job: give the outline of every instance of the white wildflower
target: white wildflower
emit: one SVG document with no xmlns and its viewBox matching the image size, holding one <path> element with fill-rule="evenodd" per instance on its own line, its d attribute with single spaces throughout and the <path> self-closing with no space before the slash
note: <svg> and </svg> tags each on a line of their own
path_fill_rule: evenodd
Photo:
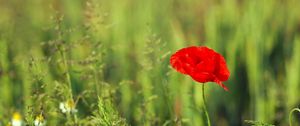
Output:
<svg viewBox="0 0 300 126">
<path fill-rule="evenodd" d="M 75 102 L 74 104 L 73 100 L 69 100 L 65 102 L 61 102 L 59 105 L 59 107 L 63 113 L 71 113 L 69 112 L 73 113 L 76 113 L 77 111 L 77 109 L 75 107 Z"/>
<path fill-rule="evenodd" d="M 15 112 L 12 117 L 11 124 L 13 126 L 21 126 L 22 124 L 22 117 L 20 113 L 16 112 Z"/>
<path fill-rule="evenodd" d="M 41 114 L 37 116 L 34 121 L 34 125 L 37 126 L 45 126 L 46 122 L 44 116 Z"/>
</svg>

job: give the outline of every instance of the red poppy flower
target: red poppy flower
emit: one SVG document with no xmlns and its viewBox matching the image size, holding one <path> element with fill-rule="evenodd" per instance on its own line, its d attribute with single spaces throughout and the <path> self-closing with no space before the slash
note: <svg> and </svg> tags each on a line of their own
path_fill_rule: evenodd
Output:
<svg viewBox="0 0 300 126">
<path fill-rule="evenodd" d="M 230 73 L 226 65 L 226 63 L 224 57 L 218 53 L 211 49 L 203 46 L 193 46 L 181 49 L 171 56 L 170 61 L 170 63 L 174 69 L 183 74 L 186 74 L 192 77 L 195 81 L 203 83 L 208 82 L 214 82 L 221 86 L 224 90 L 228 91 L 228 88 L 221 82 L 228 80 Z"/>
</svg>

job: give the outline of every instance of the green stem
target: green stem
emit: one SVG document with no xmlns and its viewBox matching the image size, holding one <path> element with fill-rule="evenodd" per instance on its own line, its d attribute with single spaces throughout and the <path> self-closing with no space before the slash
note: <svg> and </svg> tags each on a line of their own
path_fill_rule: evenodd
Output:
<svg viewBox="0 0 300 126">
<path fill-rule="evenodd" d="M 69 67 L 67 61 L 66 56 L 64 52 L 64 48 L 62 47 L 57 47 L 59 50 L 60 54 L 62 58 L 62 60 L 65 70 L 64 72 L 69 89 L 69 95 L 70 99 L 72 99 L 73 101 L 72 88 L 71 80 L 69 72 Z"/>
<path fill-rule="evenodd" d="M 202 87 L 202 91 L 203 103 L 203 107 L 205 114 L 207 122 L 207 125 L 210 126 L 211 126 L 210 121 L 209 115 L 206 107 L 205 93 L 204 91 L 206 91 L 204 89 L 205 85 L 203 82 Z"/>
<path fill-rule="evenodd" d="M 67 96 L 71 98 L 69 99 L 73 101 L 72 86 L 71 79 L 69 71 L 69 66 L 67 62 L 66 56 L 64 50 L 64 48 L 62 47 L 58 48 L 60 47 L 56 47 L 59 49 L 60 54 L 62 58 L 62 61 L 64 66 L 63 66 L 65 71 L 64 72 L 69 89 L 69 96 Z M 74 113 L 73 118 L 75 119 L 73 120 L 76 125 L 77 125 L 77 117 L 76 113 Z M 72 120 L 70 116 L 71 116 L 70 113 L 67 116 L 68 120 Z"/>
<path fill-rule="evenodd" d="M 291 110 L 289 114 L 289 125 L 292 126 L 292 116 L 293 112 L 298 111 L 300 114 L 300 109 L 299 108 L 295 108 Z"/>
<path fill-rule="evenodd" d="M 99 85 L 98 78 L 98 74 L 97 70 L 98 68 L 96 66 L 94 67 L 95 71 L 94 69 L 94 75 L 95 87 L 96 89 L 95 90 L 98 97 L 99 95 Z M 96 68 L 97 68 L 97 69 L 96 69 Z"/>
<path fill-rule="evenodd" d="M 69 95 L 70 99 L 74 100 L 73 99 L 72 88 L 71 80 L 69 72 L 69 68 L 66 57 L 65 52 L 65 45 L 64 47 L 63 43 L 59 43 L 62 45 L 55 44 L 55 45 L 59 52 L 61 56 L 63 64 L 66 80 L 68 84 L 69 88 Z M 61 20 L 59 19 L 57 19 L 58 29 L 57 28 L 58 32 L 58 40 L 61 42 L 63 42 L 62 35 L 63 35 L 61 27 Z"/>
</svg>

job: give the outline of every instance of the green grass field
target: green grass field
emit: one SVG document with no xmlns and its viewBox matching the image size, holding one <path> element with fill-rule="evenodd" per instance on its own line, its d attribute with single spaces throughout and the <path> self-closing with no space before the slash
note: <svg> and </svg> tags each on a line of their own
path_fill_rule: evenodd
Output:
<svg viewBox="0 0 300 126">
<path fill-rule="evenodd" d="M 293 126 L 300 125 L 300 114 L 296 112 L 289 115 L 291 110 L 300 106 L 300 0 L 146 0 L 0 0 L 0 126 L 12 125 L 17 126 L 14 121 L 21 121 L 22 125 L 36 125 L 37 120 L 48 126 L 79 125 L 120 126 L 126 125 L 139 126 L 206 126 L 206 119 L 202 109 L 201 84 L 194 81 L 189 77 L 176 72 L 169 64 L 170 56 L 179 49 L 193 45 L 210 47 L 224 56 L 231 74 L 229 80 L 223 83 L 229 88 L 229 92 L 224 91 L 221 87 L 214 83 L 206 83 L 206 100 L 212 126 L 269 125 L 287 126 L 291 118 Z"/>
</svg>

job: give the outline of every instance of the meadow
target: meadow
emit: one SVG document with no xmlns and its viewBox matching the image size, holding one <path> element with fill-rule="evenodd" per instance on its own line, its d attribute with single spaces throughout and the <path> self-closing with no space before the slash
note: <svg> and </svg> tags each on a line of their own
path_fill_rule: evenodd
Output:
<svg viewBox="0 0 300 126">
<path fill-rule="evenodd" d="M 206 119 L 202 110 L 203 102 L 201 94 L 201 84 L 188 77 L 177 72 L 170 65 L 170 56 L 179 49 L 190 46 L 206 46 L 215 50 L 225 57 L 230 73 L 229 80 L 223 83 L 229 88 L 228 92 L 213 82 L 206 83 L 206 90 L 205 94 L 209 115 L 213 126 L 269 125 L 288 126 L 292 120 L 293 126 L 300 125 L 300 104 L 300 0 L 167 0 L 18 0 L 0 0 L 0 126 L 12 125 L 17 126 L 16 121 L 29 126 L 45 125 L 50 126 L 76 125 L 121 126 L 206 126 Z"/>
</svg>

